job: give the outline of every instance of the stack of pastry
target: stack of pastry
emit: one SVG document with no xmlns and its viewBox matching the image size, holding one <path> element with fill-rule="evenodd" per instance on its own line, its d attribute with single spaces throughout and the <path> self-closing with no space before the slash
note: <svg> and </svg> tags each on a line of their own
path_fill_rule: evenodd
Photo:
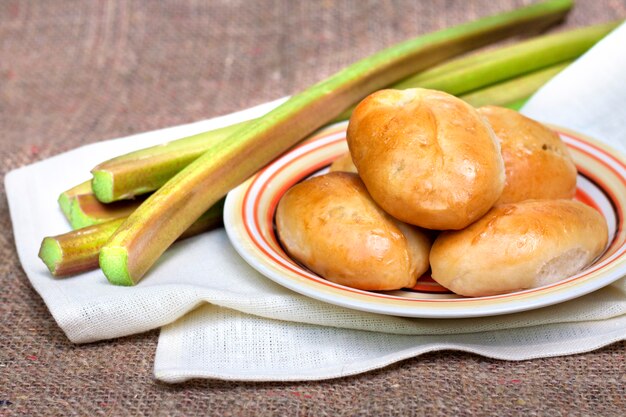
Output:
<svg viewBox="0 0 626 417">
<path fill-rule="evenodd" d="M 276 223 L 279 239 L 289 255 L 316 273 L 333 282 L 365 290 L 392 290 L 415 285 L 417 278 L 430 268 L 434 280 L 459 295 L 484 296 L 511 292 L 550 284 L 577 273 L 600 255 L 607 243 L 608 233 L 605 218 L 593 208 L 572 199 L 576 189 L 576 169 L 568 150 L 557 134 L 545 126 L 512 110 L 496 107 L 474 108 L 454 96 L 434 90 L 410 89 L 406 90 L 381 90 L 367 97 L 358 105 L 349 122 L 347 136 L 350 153 L 336 161 L 328 174 L 311 178 L 292 187 L 282 198 L 277 208 Z"/>
</svg>

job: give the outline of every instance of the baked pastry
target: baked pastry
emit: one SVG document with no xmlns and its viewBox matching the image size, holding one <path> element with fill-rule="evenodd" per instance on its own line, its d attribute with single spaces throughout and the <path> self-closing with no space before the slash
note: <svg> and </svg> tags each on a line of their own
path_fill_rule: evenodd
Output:
<svg viewBox="0 0 626 417">
<path fill-rule="evenodd" d="M 346 153 L 342 155 L 333 161 L 329 169 L 331 173 L 336 171 L 343 172 L 348 172 L 357 173 L 357 170 L 352 160 L 350 153 L 346 151 Z"/>
<path fill-rule="evenodd" d="M 477 297 L 512 292 L 551 284 L 576 273 L 591 263 L 606 247 L 608 236 L 607 224 L 603 216 L 596 210 L 578 201 L 561 199 L 557 200 L 527 200 L 523 202 L 496 206 L 482 218 L 464 230 L 443 232 L 436 239 L 431 250 L 430 259 L 433 279 L 443 286 L 460 295 Z"/>
<path fill-rule="evenodd" d="M 290 188 L 282 197 L 276 210 L 276 225 L 279 238 L 285 250 L 291 257 L 319 275 L 333 282 L 362 290 L 389 290 L 414 286 L 418 277 L 428 269 L 428 259 L 431 242 L 423 231 L 394 219 L 382 210 L 371 198 L 362 182 L 355 173 L 334 172 L 308 179 Z"/>
<path fill-rule="evenodd" d="M 439 91 L 423 89 L 393 90 L 389 89 L 376 92 L 365 98 L 354 110 L 348 126 L 347 139 L 353 162 L 372 197 L 385 211 L 404 222 L 430 229 L 462 229 L 485 214 L 499 198 L 504 186 L 504 166 L 498 141 L 488 123 L 472 106 L 453 96 Z"/>
<path fill-rule="evenodd" d="M 502 155 L 506 172 L 504 190 L 496 204 L 517 202 L 529 199 L 549 199 L 570 198 L 574 196 L 576 188 L 577 170 L 565 144 L 561 140 L 557 133 L 542 124 L 527 117 L 513 110 L 494 106 L 486 106 L 477 110 L 488 120 L 500 142 Z"/>
</svg>

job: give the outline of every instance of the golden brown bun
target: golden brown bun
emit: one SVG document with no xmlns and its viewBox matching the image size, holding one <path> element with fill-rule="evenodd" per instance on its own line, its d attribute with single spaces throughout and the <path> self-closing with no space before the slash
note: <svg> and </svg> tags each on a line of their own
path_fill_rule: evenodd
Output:
<svg viewBox="0 0 626 417">
<path fill-rule="evenodd" d="M 335 172 L 309 179 L 292 187 L 280 200 L 276 214 L 276 223 L 279 239 L 290 256 L 321 276 L 336 283 L 364 290 L 389 290 L 414 286 L 418 277 L 428 269 L 428 258 L 431 241 L 417 228 L 401 223 L 384 212 L 371 198 L 362 182 L 356 174 L 340 172 Z"/>
<path fill-rule="evenodd" d="M 455 293 L 466 296 L 485 296 L 532 288 L 556 282 L 574 274 L 592 262 L 606 247 L 608 236 L 607 225 L 603 216 L 596 210 L 582 203 L 572 200 L 527 200 L 523 202 L 497 206 L 479 220 L 464 230 L 444 232 L 437 237 L 431 251 L 430 259 L 433 279 Z"/>
<path fill-rule="evenodd" d="M 489 125 L 475 109 L 458 98 L 442 92 L 423 89 L 381 90 L 365 98 L 353 112 L 348 128 L 347 137 L 351 155 L 361 177 L 372 197 L 384 210 L 402 221 L 430 229 L 461 229 L 485 214 L 500 196 L 504 185 L 504 166 L 497 139 Z"/>
<path fill-rule="evenodd" d="M 357 170 L 352 160 L 351 156 L 349 152 L 347 152 L 334 160 L 330 167 L 330 172 L 348 172 L 357 173 Z"/>
<path fill-rule="evenodd" d="M 513 110 L 488 105 L 477 110 L 486 117 L 500 141 L 506 176 L 504 191 L 496 204 L 517 202 L 529 199 L 548 199 L 573 198 L 576 188 L 576 168 L 566 146 L 555 132 L 540 123 L 528 118 Z"/>
</svg>

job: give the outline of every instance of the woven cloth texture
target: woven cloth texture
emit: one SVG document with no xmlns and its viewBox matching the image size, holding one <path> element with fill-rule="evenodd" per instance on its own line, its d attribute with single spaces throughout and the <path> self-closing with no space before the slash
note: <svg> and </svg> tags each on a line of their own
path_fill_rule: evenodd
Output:
<svg viewBox="0 0 626 417">
<path fill-rule="evenodd" d="M 291 94 L 356 60 L 397 41 L 531 2 L 518 0 L 378 1 L 135 1 L 4 0 L 0 2 L 0 174 L 87 143 L 209 118 Z M 623 415 L 626 405 L 626 343 L 619 343 L 588 354 L 519 362 L 501 362 L 463 353 L 443 352 L 428 354 L 374 372 L 338 380 L 302 383 L 249 383 L 198 381 L 172 386 L 154 382 L 152 367 L 158 332 L 80 346 L 72 345 L 54 322 L 38 295 L 33 291 L 19 265 L 13 241 L 4 185 L 0 185 L 0 362 L 0 415 L 255 415 L 341 416 L 346 415 Z M 626 0 L 579 0 L 567 22 L 554 30 L 626 18 Z"/>
</svg>

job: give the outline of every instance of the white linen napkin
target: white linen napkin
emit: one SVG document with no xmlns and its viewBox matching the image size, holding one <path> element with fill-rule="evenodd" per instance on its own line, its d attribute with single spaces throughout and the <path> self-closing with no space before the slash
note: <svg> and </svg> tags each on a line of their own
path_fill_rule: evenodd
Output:
<svg viewBox="0 0 626 417">
<path fill-rule="evenodd" d="M 77 343 L 113 338 L 162 327 L 155 359 L 155 376 L 163 381 L 176 382 L 198 377 L 244 380 L 309 380 L 339 377 L 378 368 L 402 359 L 439 349 L 461 350 L 501 359 L 516 360 L 586 352 L 626 338 L 626 278 L 584 297 L 538 310 L 495 317 L 453 320 L 400 318 L 360 312 L 334 306 L 305 297 L 281 287 L 253 270 L 235 252 L 223 230 L 218 230 L 175 244 L 137 286 L 129 288 L 110 285 L 99 270 L 67 279 L 53 279 L 37 255 L 42 236 L 62 233 L 70 229 L 55 203 L 60 192 L 86 179 L 90 168 L 105 158 L 261 115 L 277 105 L 278 101 L 224 117 L 86 146 L 10 172 L 5 179 L 18 255 L 28 278 L 70 340 Z M 552 81 L 529 102 L 524 112 L 535 118 L 574 129 L 623 148 L 626 144 L 626 130 L 620 127 L 626 119 L 626 86 L 621 75 L 626 73 L 626 58 L 622 50 L 626 42 L 626 25 L 622 26 Z"/>
</svg>

